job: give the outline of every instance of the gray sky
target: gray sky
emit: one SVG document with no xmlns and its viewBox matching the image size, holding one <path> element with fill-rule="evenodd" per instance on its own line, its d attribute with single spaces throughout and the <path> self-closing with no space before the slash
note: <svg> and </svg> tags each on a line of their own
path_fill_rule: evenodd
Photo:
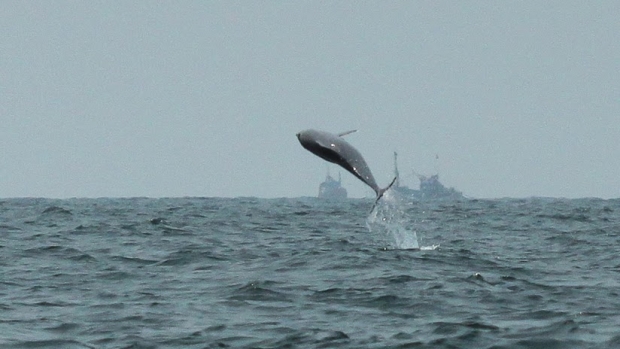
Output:
<svg viewBox="0 0 620 349">
<path fill-rule="evenodd" d="M 362 152 L 381 187 L 388 184 L 393 174 L 393 150 L 399 151 L 399 169 L 408 185 L 418 187 L 411 170 L 431 175 L 438 169 L 442 183 L 478 198 L 543 196 L 620 198 L 620 1 L 432 1 L 218 1 L 4 1 L 0 13 L 0 197 L 239 196 L 278 197 L 315 196 L 326 172 L 326 163 L 301 147 L 294 134 L 309 127 L 335 132 L 359 129 L 346 139 Z M 331 174 L 340 172 L 351 197 L 373 196 L 370 190 L 348 173 L 331 164 Z"/>
</svg>

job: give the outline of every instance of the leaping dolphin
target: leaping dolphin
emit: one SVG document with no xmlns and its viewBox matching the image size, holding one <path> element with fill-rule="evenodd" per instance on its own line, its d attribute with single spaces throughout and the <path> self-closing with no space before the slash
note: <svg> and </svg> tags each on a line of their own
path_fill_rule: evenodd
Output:
<svg viewBox="0 0 620 349">
<path fill-rule="evenodd" d="M 299 132 L 296 135 L 299 141 L 304 148 L 323 159 L 341 166 L 374 190 L 377 196 L 375 204 L 394 183 L 396 178 L 385 188 L 380 188 L 377 184 L 373 176 L 371 171 L 359 151 L 343 139 L 342 136 L 355 132 L 355 130 L 344 132 L 336 135 L 323 131 L 310 129 Z"/>
</svg>

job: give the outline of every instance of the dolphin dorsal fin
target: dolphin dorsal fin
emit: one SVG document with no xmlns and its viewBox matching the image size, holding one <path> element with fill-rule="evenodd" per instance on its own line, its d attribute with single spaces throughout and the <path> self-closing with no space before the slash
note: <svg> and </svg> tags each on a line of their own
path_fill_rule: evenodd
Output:
<svg viewBox="0 0 620 349">
<path fill-rule="evenodd" d="M 356 130 L 352 130 L 344 132 L 337 134 L 340 138 L 341 137 L 358 131 Z"/>
</svg>

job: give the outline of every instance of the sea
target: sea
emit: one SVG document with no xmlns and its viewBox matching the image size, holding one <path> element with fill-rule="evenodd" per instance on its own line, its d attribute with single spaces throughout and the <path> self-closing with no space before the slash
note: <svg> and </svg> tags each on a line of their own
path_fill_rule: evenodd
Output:
<svg viewBox="0 0 620 349">
<path fill-rule="evenodd" d="M 620 200 L 541 198 L 466 199 L 451 201 L 412 202 L 388 192 L 373 209 L 373 198 L 326 201 L 316 198 L 80 198 L 70 199 L 14 198 L 0 199 L 0 348 L 499 348 L 620 348 Z"/>
</svg>

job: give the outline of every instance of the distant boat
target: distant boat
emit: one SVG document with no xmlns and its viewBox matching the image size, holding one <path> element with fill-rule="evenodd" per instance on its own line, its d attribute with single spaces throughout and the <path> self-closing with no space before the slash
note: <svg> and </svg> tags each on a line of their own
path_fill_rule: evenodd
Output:
<svg viewBox="0 0 620 349">
<path fill-rule="evenodd" d="M 397 164 L 397 153 L 394 151 L 394 162 L 396 181 L 392 188 L 401 195 L 415 200 L 433 200 L 456 199 L 460 199 L 464 198 L 463 194 L 453 188 L 446 188 L 439 180 L 439 175 L 437 174 L 431 176 L 427 176 L 416 174 L 420 182 L 419 189 L 412 189 L 406 186 L 401 185 Z"/>
<path fill-rule="evenodd" d="M 347 193 L 346 189 L 341 186 L 341 178 L 339 173 L 339 178 L 337 181 L 328 173 L 326 177 L 325 181 L 320 184 L 319 189 L 318 198 L 337 199 L 347 199 Z"/>
</svg>

